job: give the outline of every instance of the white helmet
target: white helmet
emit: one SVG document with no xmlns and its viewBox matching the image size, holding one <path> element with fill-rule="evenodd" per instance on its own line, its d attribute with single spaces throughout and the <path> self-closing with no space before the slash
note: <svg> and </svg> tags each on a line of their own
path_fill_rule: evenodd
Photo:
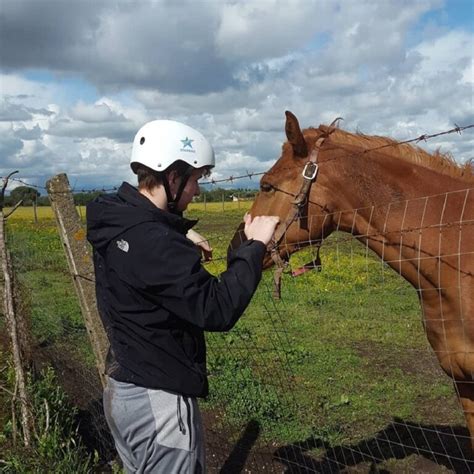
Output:
<svg viewBox="0 0 474 474">
<path fill-rule="evenodd" d="M 135 164 L 142 164 L 153 170 L 160 172 L 164 171 L 175 162 L 180 160 L 185 162 L 194 168 L 200 168 L 206 166 L 211 167 L 215 165 L 214 150 L 206 138 L 198 131 L 182 123 L 169 120 L 156 120 L 147 123 L 141 127 L 134 139 L 130 164 L 133 171 L 136 172 Z"/>
</svg>

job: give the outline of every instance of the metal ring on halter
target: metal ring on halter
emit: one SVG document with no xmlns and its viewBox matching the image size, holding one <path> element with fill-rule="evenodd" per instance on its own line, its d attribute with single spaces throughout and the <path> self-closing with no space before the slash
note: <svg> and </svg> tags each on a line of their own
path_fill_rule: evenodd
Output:
<svg viewBox="0 0 474 474">
<path fill-rule="evenodd" d="M 303 171 L 302 170 L 302 175 L 304 179 L 313 180 L 316 178 L 319 168 L 318 164 L 312 161 L 308 161 L 305 165 Z"/>
</svg>

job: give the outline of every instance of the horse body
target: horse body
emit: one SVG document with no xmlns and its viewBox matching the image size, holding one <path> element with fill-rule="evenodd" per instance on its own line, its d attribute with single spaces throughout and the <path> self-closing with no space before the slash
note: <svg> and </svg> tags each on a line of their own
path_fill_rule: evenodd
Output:
<svg viewBox="0 0 474 474">
<path fill-rule="evenodd" d="M 423 322 L 428 339 L 443 369 L 453 380 L 464 411 L 474 448 L 474 231 L 474 181 L 472 173 L 467 167 L 463 170 L 442 156 L 434 156 L 408 145 L 397 145 L 387 139 L 359 136 L 322 126 L 318 129 L 300 130 L 296 117 L 287 112 L 286 130 L 288 142 L 284 144 L 281 158 L 261 179 L 261 190 L 251 209 L 251 215 L 279 215 L 283 222 L 292 207 L 292 197 L 296 195 L 302 180 L 301 173 L 309 152 L 322 134 L 327 134 L 318 157 L 319 175 L 310 188 L 305 217 L 290 224 L 284 236 L 284 245 L 278 246 L 281 257 L 286 260 L 290 254 L 307 245 L 320 243 L 335 230 L 350 233 L 367 246 L 411 284 L 417 290 L 422 308 Z M 271 266 L 272 260 L 267 256 L 265 266 Z"/>
</svg>

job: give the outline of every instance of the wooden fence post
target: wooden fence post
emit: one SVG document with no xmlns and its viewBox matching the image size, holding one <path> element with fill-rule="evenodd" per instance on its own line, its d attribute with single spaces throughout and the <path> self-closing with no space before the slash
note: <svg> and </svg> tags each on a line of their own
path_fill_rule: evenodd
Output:
<svg viewBox="0 0 474 474">
<path fill-rule="evenodd" d="M 102 385 L 105 386 L 105 359 L 108 348 L 108 340 L 98 312 L 95 293 L 95 277 L 91 254 L 84 229 L 75 206 L 68 179 L 66 174 L 59 174 L 50 179 L 46 185 L 50 200 L 66 255 L 69 267 L 80 303 L 82 313 L 95 357 Z"/>
<path fill-rule="evenodd" d="M 6 219 L 22 202 L 17 203 L 9 213 L 5 215 L 3 211 L 4 195 L 8 182 L 9 177 L 18 172 L 12 172 L 4 180 L 3 186 L 0 193 L 0 257 L 2 269 L 3 281 L 3 305 L 6 324 L 9 333 L 15 373 L 15 390 L 13 394 L 13 401 L 16 401 L 17 395 L 20 403 L 21 423 L 24 443 L 25 447 L 30 447 L 32 440 L 32 435 L 34 427 L 34 421 L 31 409 L 31 401 L 26 386 L 26 370 L 22 342 L 27 339 L 25 334 L 20 334 L 21 330 L 25 331 L 25 325 L 18 320 L 15 310 L 13 284 L 13 273 L 10 256 L 6 244 L 5 223 Z M 13 433 L 15 443 L 15 426 Z"/>
<path fill-rule="evenodd" d="M 37 196 L 35 195 L 33 199 L 33 206 L 34 218 L 35 224 L 38 224 L 37 207 Z"/>
<path fill-rule="evenodd" d="M 15 311 L 13 293 L 12 271 L 9 253 L 6 248 L 5 235 L 4 229 L 5 225 L 5 220 L 2 212 L 0 212 L 0 257 L 2 266 L 4 282 L 3 294 L 4 302 L 3 306 L 5 314 L 6 323 L 10 337 L 12 349 L 13 361 L 15 371 L 16 383 L 15 394 L 18 393 L 20 403 L 21 421 L 24 443 L 25 447 L 30 447 L 32 439 L 33 421 L 30 398 L 26 386 L 26 380 L 25 365 L 21 348 L 20 336 Z"/>
</svg>

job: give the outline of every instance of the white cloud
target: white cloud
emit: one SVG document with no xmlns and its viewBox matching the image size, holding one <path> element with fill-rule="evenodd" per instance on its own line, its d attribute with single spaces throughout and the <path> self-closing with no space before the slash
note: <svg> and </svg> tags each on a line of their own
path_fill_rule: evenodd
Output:
<svg viewBox="0 0 474 474">
<path fill-rule="evenodd" d="M 472 33 L 461 31 L 450 31 L 443 35 L 421 43 L 414 48 L 423 58 L 421 62 L 419 71 L 420 75 L 436 76 L 447 71 L 452 71 L 459 75 L 459 80 L 462 82 L 474 83 L 472 70 L 474 46 Z"/>
<path fill-rule="evenodd" d="M 87 104 L 81 101 L 71 109 L 71 117 L 76 120 L 90 123 L 113 122 L 118 122 L 127 121 L 123 114 L 115 112 L 107 103 L 101 102 L 97 102 L 94 104 Z"/>
<path fill-rule="evenodd" d="M 43 136 L 43 132 L 38 124 L 31 128 L 26 128 L 22 123 L 20 126 L 14 129 L 14 133 L 15 137 L 19 138 L 25 141 L 33 140 L 37 140 Z"/>
<path fill-rule="evenodd" d="M 25 106 L 21 105 L 13 104 L 5 100 L 4 99 L 0 105 L 0 121 L 7 122 L 26 121 L 32 118 L 31 113 L 27 110 Z"/>
<path fill-rule="evenodd" d="M 220 23 L 216 35 L 216 41 L 218 52 L 223 58 L 242 59 L 253 61 L 283 56 L 296 49 L 304 47 L 316 34 L 322 30 L 328 11 L 332 10 L 330 2 L 318 2 L 314 0 L 290 0 L 283 3 L 276 0 L 266 0 L 258 2 L 236 2 L 223 4 L 220 14 Z"/>
</svg>

